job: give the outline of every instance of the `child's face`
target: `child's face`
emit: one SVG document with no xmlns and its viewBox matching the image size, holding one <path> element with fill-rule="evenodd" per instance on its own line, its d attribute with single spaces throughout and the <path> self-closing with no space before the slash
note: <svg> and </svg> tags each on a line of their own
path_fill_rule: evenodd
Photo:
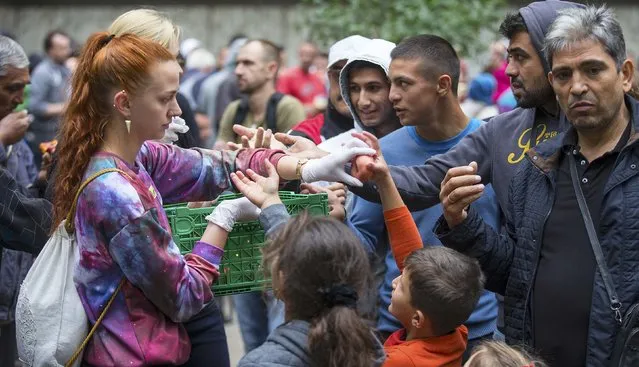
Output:
<svg viewBox="0 0 639 367">
<path fill-rule="evenodd" d="M 411 305 L 410 288 L 409 289 L 410 283 L 409 275 L 406 271 L 392 281 L 392 292 L 391 303 L 388 309 L 390 313 L 400 321 L 405 328 L 411 328 L 411 320 L 415 313 L 415 308 Z"/>
</svg>

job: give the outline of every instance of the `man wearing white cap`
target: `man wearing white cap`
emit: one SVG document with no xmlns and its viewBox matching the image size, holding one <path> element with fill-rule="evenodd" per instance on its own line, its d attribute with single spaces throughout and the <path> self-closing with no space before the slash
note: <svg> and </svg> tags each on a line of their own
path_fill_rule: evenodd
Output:
<svg viewBox="0 0 639 367">
<path fill-rule="evenodd" d="M 328 65 L 327 70 L 329 85 L 329 98 L 327 107 L 325 113 L 316 115 L 315 117 L 306 120 L 295 126 L 290 133 L 292 135 L 305 137 L 319 144 L 323 141 L 353 129 L 353 122 L 351 114 L 342 97 L 339 86 L 339 76 L 342 69 L 350 57 L 358 52 L 365 44 L 370 39 L 358 35 L 354 35 L 343 39 L 332 45 L 329 51 Z"/>
</svg>

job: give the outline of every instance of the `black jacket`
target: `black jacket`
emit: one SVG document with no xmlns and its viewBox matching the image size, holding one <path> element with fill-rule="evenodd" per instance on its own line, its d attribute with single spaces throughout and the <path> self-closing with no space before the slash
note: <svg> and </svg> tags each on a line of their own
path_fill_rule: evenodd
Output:
<svg viewBox="0 0 639 367">
<path fill-rule="evenodd" d="M 52 204 L 44 199 L 32 198 L 27 189 L 17 184 L 13 177 L 7 170 L 0 168 L 0 247 L 37 254 L 48 240 L 52 217 Z"/>
<path fill-rule="evenodd" d="M 450 231 L 442 217 L 438 223 L 435 230 L 443 244 L 478 259 L 487 277 L 486 289 L 504 295 L 505 332 L 508 343 L 532 345 L 531 292 L 539 259 L 544 226 L 554 202 L 556 180 L 559 157 L 564 146 L 564 137 L 569 131 L 528 151 L 525 158 L 510 184 L 507 223 L 501 234 L 496 232 L 486 224 L 472 207 L 466 220 Z M 639 107 L 636 100 L 626 96 L 626 103 L 631 113 L 632 132 L 627 144 L 620 153 L 605 188 L 600 215 L 599 238 L 605 259 L 622 305 L 622 316 L 639 298 L 639 184 Z M 586 359 L 587 366 L 608 366 L 619 325 L 616 321 L 599 270 L 594 280 Z"/>
</svg>

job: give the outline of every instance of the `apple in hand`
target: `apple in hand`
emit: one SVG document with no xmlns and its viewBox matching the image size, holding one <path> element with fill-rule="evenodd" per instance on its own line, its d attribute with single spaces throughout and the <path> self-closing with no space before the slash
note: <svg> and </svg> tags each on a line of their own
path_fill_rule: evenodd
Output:
<svg viewBox="0 0 639 367">
<path fill-rule="evenodd" d="M 373 175 L 373 171 L 368 168 L 368 164 L 376 162 L 375 161 L 374 157 L 366 155 L 361 155 L 354 158 L 351 163 L 352 163 L 351 175 L 358 179 L 362 182 L 366 182 L 371 179 Z"/>
</svg>

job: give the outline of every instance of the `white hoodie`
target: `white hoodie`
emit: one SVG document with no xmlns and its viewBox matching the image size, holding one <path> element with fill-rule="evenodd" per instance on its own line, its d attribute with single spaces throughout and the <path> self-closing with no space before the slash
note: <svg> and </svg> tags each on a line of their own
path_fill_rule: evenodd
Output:
<svg viewBox="0 0 639 367">
<path fill-rule="evenodd" d="M 354 123 L 354 129 L 348 131 L 325 141 L 318 146 L 325 151 L 333 151 L 352 138 L 352 132 L 360 132 L 365 129 L 359 118 L 350 98 L 349 89 L 349 75 L 353 62 L 358 61 L 365 61 L 380 66 L 388 78 L 391 56 L 391 51 L 397 46 L 393 43 L 382 39 L 366 39 L 348 59 L 347 63 L 341 71 L 339 81 L 341 93 L 353 117 Z"/>
</svg>

